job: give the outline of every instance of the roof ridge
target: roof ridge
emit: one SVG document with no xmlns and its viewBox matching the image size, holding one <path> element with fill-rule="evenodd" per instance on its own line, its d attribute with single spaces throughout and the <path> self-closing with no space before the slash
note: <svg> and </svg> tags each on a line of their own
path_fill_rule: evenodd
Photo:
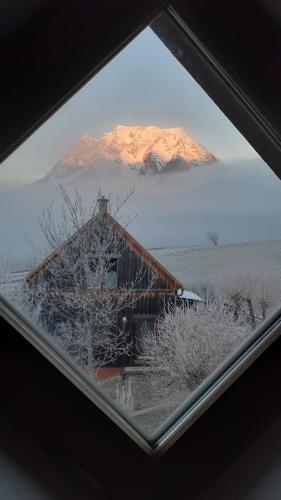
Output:
<svg viewBox="0 0 281 500">
<path fill-rule="evenodd" d="M 164 267 L 157 259 L 134 238 L 112 215 L 107 212 L 106 214 L 102 215 L 102 218 L 107 220 L 117 232 L 121 238 L 125 240 L 137 254 L 147 262 L 149 266 L 153 268 L 162 278 L 174 288 L 183 288 L 183 284 Z M 29 282 L 35 278 L 51 261 L 59 256 L 59 250 L 72 242 L 76 238 L 80 231 L 91 223 L 101 215 L 95 214 L 79 229 L 71 236 L 57 249 L 50 253 L 35 269 L 31 271 L 25 279 L 25 281 Z"/>
</svg>

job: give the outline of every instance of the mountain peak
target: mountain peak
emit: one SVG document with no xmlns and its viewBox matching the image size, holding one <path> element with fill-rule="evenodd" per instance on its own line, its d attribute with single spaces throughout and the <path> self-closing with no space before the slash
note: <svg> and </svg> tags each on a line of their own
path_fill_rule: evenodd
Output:
<svg viewBox="0 0 281 500">
<path fill-rule="evenodd" d="M 163 128 L 153 125 L 144 126 L 140 125 L 127 125 L 119 124 L 109 132 L 105 132 L 99 139 L 95 139 L 90 133 L 86 132 L 65 152 L 61 156 L 56 164 L 54 173 L 60 176 L 65 174 L 70 169 L 72 174 L 77 175 L 77 167 L 90 168 L 100 172 L 110 166 L 116 169 L 118 165 L 135 171 L 141 174 L 150 174 L 180 171 L 196 166 L 209 164 L 218 162 L 217 158 L 192 138 L 181 127 Z"/>
<path fill-rule="evenodd" d="M 79 138 L 77 142 L 83 141 L 84 142 L 90 142 L 95 141 L 95 140 L 91 134 L 87 132 L 85 133 L 81 136 Z"/>
<path fill-rule="evenodd" d="M 69 165 L 83 167 L 88 165 L 92 160 L 92 154 L 97 142 L 89 133 L 86 133 L 81 136 L 78 139 L 69 149 L 69 150 L 63 153 L 58 160 L 57 165 L 63 165 L 61 166 Z"/>
<path fill-rule="evenodd" d="M 153 125 L 144 126 L 140 125 L 132 125 L 134 126 L 118 124 L 111 132 L 104 133 L 104 136 L 108 136 L 110 134 L 116 135 L 127 136 L 131 138 L 137 136 L 144 136 L 147 138 L 153 138 L 157 136 L 163 136 L 171 134 L 176 134 L 174 135 L 189 137 L 183 129 L 179 127 L 169 128 L 161 128 L 157 126 Z"/>
</svg>

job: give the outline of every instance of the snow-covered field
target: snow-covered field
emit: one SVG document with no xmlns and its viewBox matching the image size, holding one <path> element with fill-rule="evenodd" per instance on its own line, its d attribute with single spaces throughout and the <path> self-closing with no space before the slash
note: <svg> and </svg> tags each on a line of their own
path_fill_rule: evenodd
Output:
<svg viewBox="0 0 281 500">
<path fill-rule="evenodd" d="M 203 281 L 213 280 L 221 275 L 243 271 L 248 272 L 252 270 L 262 272 L 272 271 L 276 276 L 280 275 L 281 281 L 281 241 L 268 241 L 264 242 L 252 242 L 227 245 L 219 245 L 215 247 L 208 246 L 196 247 L 168 248 L 149 249 L 150 253 L 165 267 L 174 275 L 181 280 L 184 286 L 187 290 L 191 287 Z M 15 284 L 21 281 L 27 275 L 30 270 L 24 271 L 11 272 L 7 281 Z M 6 287 L 1 278 L 2 284 L 2 290 Z"/>
<path fill-rule="evenodd" d="M 280 275 L 281 281 L 281 241 L 269 241 L 265 242 L 255 242 L 227 245 L 219 245 L 216 247 L 209 247 L 207 246 L 201 247 L 169 248 L 151 249 L 150 253 L 175 276 L 182 281 L 186 290 L 200 282 L 217 279 L 221 276 L 237 271 L 248 272 L 252 270 L 261 272 L 274 272 L 276 276 Z"/>
</svg>

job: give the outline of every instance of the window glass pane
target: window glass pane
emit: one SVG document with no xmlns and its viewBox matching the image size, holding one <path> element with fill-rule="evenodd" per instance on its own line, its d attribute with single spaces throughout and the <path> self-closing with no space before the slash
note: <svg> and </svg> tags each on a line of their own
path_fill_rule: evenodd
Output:
<svg viewBox="0 0 281 500">
<path fill-rule="evenodd" d="M 280 181 L 209 97 L 148 27 L 2 164 L 0 172 L 0 214 L 1 234 L 0 257 L 0 292 L 40 330 L 56 350 L 66 354 L 70 363 L 82 370 L 92 385 L 148 436 L 152 435 L 173 411 L 184 401 L 232 354 L 242 345 L 280 304 L 281 288 L 281 242 L 280 238 L 281 190 Z"/>
</svg>

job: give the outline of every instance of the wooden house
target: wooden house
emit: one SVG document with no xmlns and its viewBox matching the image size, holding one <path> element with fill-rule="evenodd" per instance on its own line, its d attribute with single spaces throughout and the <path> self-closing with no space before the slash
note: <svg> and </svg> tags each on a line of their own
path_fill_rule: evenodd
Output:
<svg viewBox="0 0 281 500">
<path fill-rule="evenodd" d="M 90 260 L 88 264 L 88 269 L 96 270 L 98 276 L 94 276 L 89 283 L 89 277 L 85 275 L 84 285 L 90 293 L 94 289 L 102 294 L 125 294 L 134 298 L 134 300 L 125 302 L 122 310 L 118 309 L 116 321 L 119 327 L 123 329 L 133 347 L 133 355 L 128 359 L 118 360 L 118 364 L 133 364 L 141 351 L 141 347 L 143 336 L 153 334 L 155 321 L 163 312 L 165 305 L 170 300 L 178 300 L 181 295 L 192 302 L 197 296 L 187 297 L 182 283 L 166 269 L 138 242 L 117 221 L 108 211 L 108 200 L 103 197 L 98 200 L 98 213 L 91 219 L 59 248 L 50 255 L 35 269 L 25 278 L 29 288 L 44 282 L 44 295 L 53 294 L 58 302 L 66 294 L 74 293 L 74 285 L 75 273 L 69 269 L 67 265 L 61 266 L 62 253 L 71 249 L 75 261 L 80 259 L 78 253 L 76 260 L 75 253 L 79 247 L 79 254 L 83 253 L 85 258 L 87 244 L 91 246 Z M 96 231 L 103 235 L 110 232 L 114 239 L 98 258 L 94 246 L 100 246 L 100 238 L 97 244 Z M 65 315 L 65 304 L 55 318 L 50 318 L 45 322 L 50 333 L 54 330 L 57 322 L 63 322 Z M 63 267 L 63 277 L 58 282 L 53 280 L 53 270 L 57 267 Z M 104 272 L 100 272 L 100 263 L 106 261 Z M 48 315 L 47 304 L 45 314 Z"/>
</svg>

